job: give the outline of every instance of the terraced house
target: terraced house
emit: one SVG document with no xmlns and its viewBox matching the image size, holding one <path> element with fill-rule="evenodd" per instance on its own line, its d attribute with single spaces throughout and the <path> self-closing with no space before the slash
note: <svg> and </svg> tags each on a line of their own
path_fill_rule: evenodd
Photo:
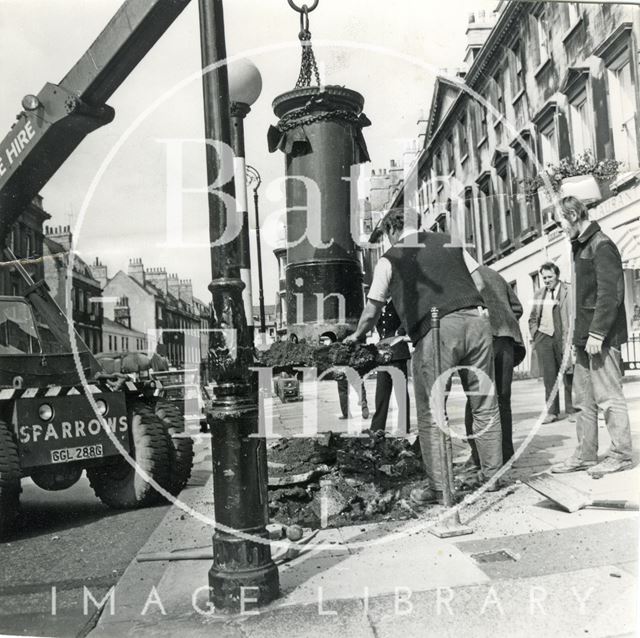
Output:
<svg viewBox="0 0 640 638">
<path fill-rule="evenodd" d="M 426 228 L 456 232 L 478 259 L 499 271 L 516 291 L 527 308 L 539 283 L 537 271 L 543 261 L 556 261 L 565 280 L 571 279 L 569 246 L 554 219 L 553 206 L 544 189 L 536 190 L 533 178 L 551 165 L 557 167 L 564 158 L 575 160 L 588 152 L 594 160 L 616 159 L 621 162 L 618 172 L 600 183 L 602 199 L 591 214 L 619 246 L 624 262 L 627 311 L 631 333 L 640 331 L 640 190 L 638 166 L 638 45 L 640 41 L 640 8 L 634 5 L 595 3 L 502 1 L 492 15 L 480 13 L 469 18 L 464 69 L 440 75 L 435 83 L 423 146 L 401 189 L 387 206 L 409 204 L 420 208 Z M 631 367 L 637 358 L 630 349 L 623 354 Z"/>
</svg>

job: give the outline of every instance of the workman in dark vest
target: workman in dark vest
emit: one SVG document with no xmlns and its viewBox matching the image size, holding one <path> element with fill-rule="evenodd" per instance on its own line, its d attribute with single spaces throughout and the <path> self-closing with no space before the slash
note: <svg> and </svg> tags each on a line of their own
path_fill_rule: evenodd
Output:
<svg viewBox="0 0 640 638">
<path fill-rule="evenodd" d="M 458 371 L 471 406 L 475 439 L 481 466 L 481 479 L 487 482 L 502 466 L 501 432 L 497 399 L 493 386 L 494 370 L 492 332 L 484 302 L 470 274 L 475 262 L 462 248 L 452 245 L 449 234 L 417 230 L 417 215 L 409 210 L 393 209 L 382 219 L 382 227 L 392 246 L 377 263 L 365 308 L 354 333 L 345 340 L 362 340 L 375 325 L 386 302 L 390 298 L 414 346 L 412 365 L 420 442 L 427 478 L 424 488 L 413 490 L 411 500 L 424 504 L 442 500 L 442 471 L 439 450 L 439 430 L 431 414 L 429 398 L 436 379 L 434 350 L 431 335 L 431 307 L 439 308 L 440 325 L 441 372 L 445 373 L 459 366 L 467 366 Z M 488 488 L 496 487 L 495 481 L 490 481 Z"/>
</svg>

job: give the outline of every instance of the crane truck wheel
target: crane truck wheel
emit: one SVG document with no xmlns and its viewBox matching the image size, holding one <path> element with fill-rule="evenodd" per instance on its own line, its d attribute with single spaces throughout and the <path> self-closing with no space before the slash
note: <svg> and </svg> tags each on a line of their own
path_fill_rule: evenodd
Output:
<svg viewBox="0 0 640 638">
<path fill-rule="evenodd" d="M 114 464 L 96 467 L 87 469 L 87 475 L 96 496 L 106 505 L 115 509 L 129 509 L 145 507 L 156 503 L 160 500 L 160 496 L 153 486 L 145 480 L 141 474 L 128 463 L 126 459 L 121 458 Z M 129 420 L 133 445 L 132 455 L 138 467 L 163 488 L 168 484 L 171 464 L 169 447 L 163 423 L 146 404 L 134 403 Z"/>
<path fill-rule="evenodd" d="M 185 433 L 185 422 L 180 410 L 170 402 L 165 400 L 158 400 L 155 406 L 155 413 L 164 423 L 169 443 L 169 449 L 171 460 L 171 469 L 169 479 L 169 483 L 166 488 L 173 496 L 177 496 L 186 485 L 191 475 L 194 455 L 194 443 L 191 437 L 180 436 Z"/>
<path fill-rule="evenodd" d="M 18 513 L 21 488 L 21 474 L 17 447 L 12 435 L 6 423 L 0 420 L 0 539 L 5 539 L 12 532 Z"/>
</svg>

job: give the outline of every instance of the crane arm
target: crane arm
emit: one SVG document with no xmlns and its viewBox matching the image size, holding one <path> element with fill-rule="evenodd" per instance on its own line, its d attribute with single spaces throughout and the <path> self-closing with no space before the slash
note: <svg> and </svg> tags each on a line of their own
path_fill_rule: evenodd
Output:
<svg viewBox="0 0 640 638">
<path fill-rule="evenodd" d="M 115 112 L 106 102 L 184 9 L 191 0 L 125 0 L 121 7 L 85 53 L 58 84 L 47 83 L 36 96 L 28 96 L 23 101 L 24 110 L 20 113 L 10 132 L 0 143 L 0 248 L 5 245 L 10 228 L 32 200 L 78 146 L 87 134 L 113 120 Z"/>
</svg>

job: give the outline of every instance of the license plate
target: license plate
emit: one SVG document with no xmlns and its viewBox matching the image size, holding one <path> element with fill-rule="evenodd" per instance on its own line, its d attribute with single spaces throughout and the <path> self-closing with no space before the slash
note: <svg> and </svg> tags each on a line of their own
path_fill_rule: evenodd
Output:
<svg viewBox="0 0 640 638">
<path fill-rule="evenodd" d="M 99 444 L 97 445 L 93 445 L 59 449 L 51 451 L 51 459 L 52 463 L 60 463 L 97 458 L 100 458 L 104 456 L 103 446 Z"/>
</svg>

